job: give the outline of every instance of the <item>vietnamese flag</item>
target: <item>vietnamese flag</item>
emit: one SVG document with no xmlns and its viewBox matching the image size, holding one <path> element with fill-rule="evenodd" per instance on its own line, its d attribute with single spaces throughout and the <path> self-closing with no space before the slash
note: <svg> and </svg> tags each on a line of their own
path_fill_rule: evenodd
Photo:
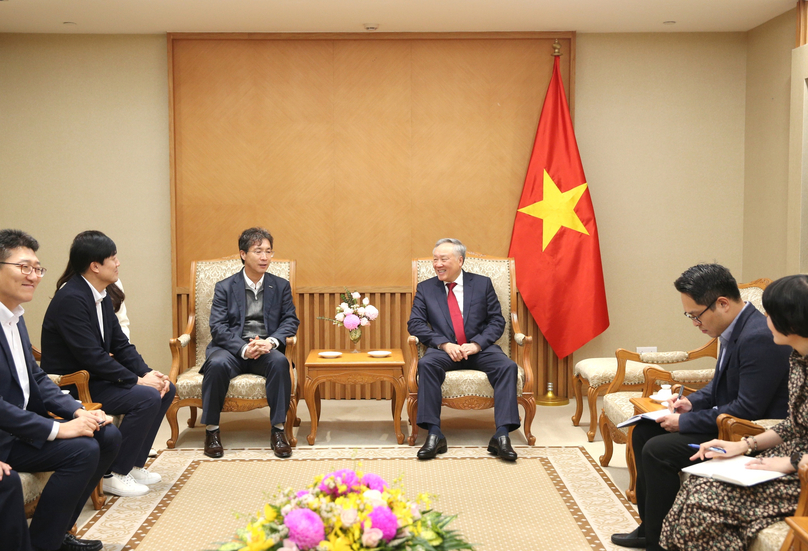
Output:
<svg viewBox="0 0 808 551">
<path fill-rule="evenodd" d="M 605 330 L 609 324 L 597 228 L 592 202 L 579 154 L 560 73 L 559 59 L 556 55 L 553 72 L 544 103 L 521 197 L 515 219 L 509 253 L 515 259 L 517 287 L 543 334 L 559 359 L 568 356 Z"/>
</svg>

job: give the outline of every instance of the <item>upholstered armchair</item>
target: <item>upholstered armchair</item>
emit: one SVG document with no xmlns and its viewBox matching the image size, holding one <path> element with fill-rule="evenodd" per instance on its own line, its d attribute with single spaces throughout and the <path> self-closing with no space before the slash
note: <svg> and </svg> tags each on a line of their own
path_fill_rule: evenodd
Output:
<svg viewBox="0 0 808 551">
<path fill-rule="evenodd" d="M 531 426 L 535 411 L 535 386 L 530 359 L 532 338 L 522 332 L 516 313 L 517 291 L 515 283 L 514 260 L 510 258 L 492 257 L 468 253 L 462 268 L 468 272 L 484 275 L 491 279 L 499 300 L 506 327 L 497 343 L 508 356 L 517 364 L 519 372 L 517 379 L 517 400 L 525 412 L 524 431 L 529 445 L 534 445 L 535 439 L 531 432 Z M 494 407 L 494 392 L 485 373 L 473 370 L 449 371 L 442 386 L 442 405 L 456 409 L 487 409 Z M 413 335 L 408 340 L 411 362 L 407 373 L 408 393 L 407 411 L 411 428 L 408 444 L 415 445 L 419 430 L 416 422 L 418 407 L 418 360 L 423 354 L 424 348 Z M 412 295 L 415 296 L 417 284 L 435 276 L 431 257 L 412 260 Z"/>
<path fill-rule="evenodd" d="M 599 425 L 604 444 L 604 454 L 599 458 L 601 466 L 608 466 L 613 452 L 613 442 L 626 443 L 626 460 L 630 475 L 630 486 L 626 496 L 633 502 L 635 500 L 634 491 L 636 476 L 633 452 L 630 445 L 629 428 L 618 429 L 616 425 L 626 420 L 634 414 L 634 406 L 629 402 L 631 398 L 650 395 L 663 381 L 676 385 L 681 384 L 693 390 L 703 387 L 712 380 L 714 373 L 714 366 L 708 369 L 684 369 L 674 370 L 664 369 L 659 366 L 684 364 L 701 358 L 709 357 L 714 359 L 718 357 L 718 339 L 714 338 L 700 348 L 686 352 L 682 351 L 638 354 L 625 349 L 616 350 L 617 372 L 603 399 L 603 407 L 599 420 Z M 629 360 L 655 366 L 658 370 L 651 370 L 646 367 L 643 374 L 644 381 L 640 388 L 645 390 L 627 391 L 622 387 L 625 376 L 626 364 Z M 762 292 L 772 280 L 760 279 L 747 284 L 739 284 L 742 299 L 751 303 L 763 313 Z"/>
<path fill-rule="evenodd" d="M 52 473 L 48 472 L 29 473 L 19 472 L 22 485 L 26 517 L 30 518 L 33 514 L 40 496 Z M 88 386 L 89 378 L 89 373 L 83 370 L 65 375 L 57 375 L 49 374 L 49 378 L 60 387 L 75 385 L 78 391 L 80 401 L 84 404 L 92 403 Z M 106 497 L 102 490 L 102 481 L 99 484 L 90 496 L 95 510 L 100 510 L 106 502 Z M 31 347 L 36 361 L 41 360 L 41 352 L 35 347 Z"/>
<path fill-rule="evenodd" d="M 174 448 L 179 434 L 177 415 L 179 408 L 188 406 L 191 413 L 188 426 L 192 428 L 196 425 L 197 409 L 202 407 L 202 385 L 203 375 L 198 372 L 205 360 L 205 350 L 211 339 L 209 323 L 210 313 L 216 283 L 242 269 L 242 262 L 238 255 L 219 259 L 194 261 L 191 266 L 191 279 L 192 285 L 189 303 L 189 315 L 184 333 L 169 341 L 172 355 L 170 378 L 176 387 L 176 395 L 166 414 L 172 433 L 167 443 L 167 448 Z M 264 377 L 252 374 L 242 374 L 231 380 L 224 406 L 223 412 L 247 411 L 267 406 Z M 293 360 L 297 337 L 288 337 L 286 343 L 285 354 L 289 361 L 292 384 L 292 393 L 285 428 L 288 440 L 292 446 L 296 446 L 297 441 L 293 433 L 296 417 L 298 395 L 297 381 Z M 293 298 L 296 302 L 295 274 L 296 262 L 292 260 L 273 259 L 266 271 L 289 281 Z M 192 346 L 187 354 L 183 354 L 183 349 Z"/>
</svg>

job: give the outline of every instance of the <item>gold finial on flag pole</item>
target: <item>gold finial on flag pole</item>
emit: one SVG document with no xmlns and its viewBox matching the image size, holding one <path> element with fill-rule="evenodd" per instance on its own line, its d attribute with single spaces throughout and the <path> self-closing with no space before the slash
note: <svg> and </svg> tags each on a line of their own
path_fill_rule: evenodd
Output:
<svg viewBox="0 0 808 551">
<path fill-rule="evenodd" d="M 560 50 L 561 50 L 561 44 L 560 44 L 558 39 L 555 39 L 554 43 L 552 44 L 553 50 L 554 50 L 552 55 L 555 56 L 561 56 L 562 54 Z"/>
</svg>

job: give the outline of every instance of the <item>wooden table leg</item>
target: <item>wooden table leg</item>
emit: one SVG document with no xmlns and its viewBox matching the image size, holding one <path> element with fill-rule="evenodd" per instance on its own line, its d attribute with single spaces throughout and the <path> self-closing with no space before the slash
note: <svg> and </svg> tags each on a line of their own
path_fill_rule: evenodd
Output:
<svg viewBox="0 0 808 551">
<path fill-rule="evenodd" d="M 394 428 L 398 444 L 403 444 L 405 437 L 401 430 L 401 415 L 403 407 L 406 388 L 404 377 L 402 376 L 393 380 L 393 388 L 394 394 L 392 402 Z"/>
<path fill-rule="evenodd" d="M 316 408 L 315 394 L 317 387 L 307 373 L 307 376 L 304 385 L 304 396 L 311 420 L 311 430 L 307 438 L 308 445 L 314 445 L 316 439 L 318 419 L 317 406 Z"/>
</svg>

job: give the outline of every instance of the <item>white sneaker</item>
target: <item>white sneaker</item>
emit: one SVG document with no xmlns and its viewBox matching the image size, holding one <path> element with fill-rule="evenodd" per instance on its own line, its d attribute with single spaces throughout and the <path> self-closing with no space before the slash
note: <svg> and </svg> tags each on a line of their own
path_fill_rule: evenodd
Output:
<svg viewBox="0 0 808 551">
<path fill-rule="evenodd" d="M 144 485 L 151 485 L 159 483 L 162 479 L 160 474 L 150 472 L 145 468 L 137 467 L 133 467 L 129 474 L 137 483 Z"/>
<path fill-rule="evenodd" d="M 138 496 L 145 495 L 149 490 L 148 486 L 139 483 L 129 474 L 124 476 L 117 473 L 112 473 L 111 477 L 103 478 L 103 488 L 105 493 L 126 497 Z"/>
</svg>

